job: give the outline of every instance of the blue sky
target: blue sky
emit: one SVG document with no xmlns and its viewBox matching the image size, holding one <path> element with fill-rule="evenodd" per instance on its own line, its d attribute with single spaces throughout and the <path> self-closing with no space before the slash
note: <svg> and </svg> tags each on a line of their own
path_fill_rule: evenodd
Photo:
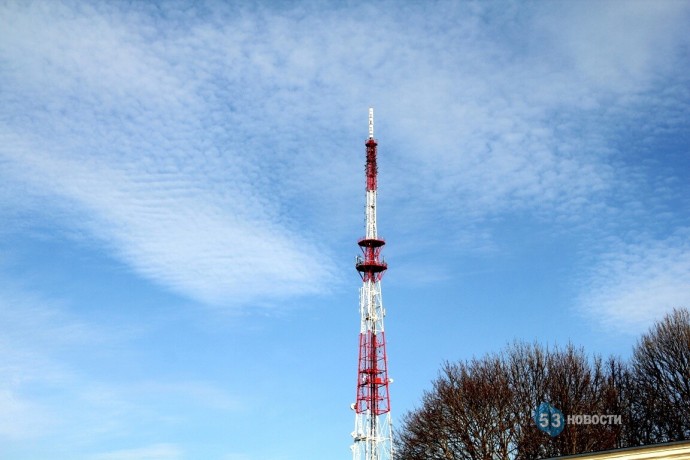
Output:
<svg viewBox="0 0 690 460">
<path fill-rule="evenodd" d="M 356 381 L 359 279 L 353 265 L 364 230 L 364 152 L 368 107 L 375 107 L 379 157 L 379 233 L 388 240 L 384 253 L 389 266 L 383 284 L 394 422 L 415 406 L 444 360 L 466 359 L 499 350 L 514 340 L 583 345 L 589 353 L 627 357 L 638 336 L 673 307 L 690 305 L 690 3 L 680 1 L 426 2 L 198 2 L 11 1 L 0 3 L 0 457 L 9 459 L 142 460 L 276 460 L 349 457 Z"/>
</svg>

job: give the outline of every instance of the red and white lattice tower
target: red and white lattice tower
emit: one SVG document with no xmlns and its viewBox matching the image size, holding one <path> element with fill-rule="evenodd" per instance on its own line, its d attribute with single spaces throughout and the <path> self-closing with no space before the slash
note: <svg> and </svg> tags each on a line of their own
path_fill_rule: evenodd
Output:
<svg viewBox="0 0 690 460">
<path fill-rule="evenodd" d="M 354 460 L 388 460 L 392 458 L 392 428 L 390 414 L 389 384 L 384 329 L 384 320 L 385 312 L 382 301 L 381 288 L 381 278 L 388 265 L 381 256 L 381 251 L 386 241 L 378 237 L 376 219 L 377 175 L 377 145 L 373 131 L 373 109 L 369 108 L 369 136 L 365 143 L 366 147 L 366 181 L 365 236 L 358 242 L 363 254 L 356 257 L 356 268 L 363 281 L 359 298 L 361 321 L 359 341 L 359 352 L 356 401 L 352 406 L 355 412 L 355 428 L 352 434 L 354 441 L 352 448 Z"/>
</svg>

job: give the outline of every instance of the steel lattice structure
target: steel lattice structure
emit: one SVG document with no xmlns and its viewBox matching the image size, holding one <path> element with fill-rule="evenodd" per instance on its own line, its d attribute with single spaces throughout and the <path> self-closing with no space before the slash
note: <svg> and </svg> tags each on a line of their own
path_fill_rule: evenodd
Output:
<svg viewBox="0 0 690 460">
<path fill-rule="evenodd" d="M 366 147 L 366 182 L 365 235 L 358 243 L 363 254 L 356 257 L 356 268 L 362 279 L 359 300 L 361 320 L 359 343 L 359 355 L 356 400 L 352 407 L 355 412 L 355 428 L 352 434 L 354 441 L 352 448 L 354 460 L 392 460 L 392 428 L 390 414 L 389 384 L 392 380 L 388 376 L 384 323 L 385 311 L 382 301 L 381 290 L 381 279 L 388 266 L 380 254 L 385 241 L 377 236 L 376 213 L 377 181 L 377 143 L 374 137 L 373 109 L 369 108 L 369 136 L 365 143 Z"/>
</svg>

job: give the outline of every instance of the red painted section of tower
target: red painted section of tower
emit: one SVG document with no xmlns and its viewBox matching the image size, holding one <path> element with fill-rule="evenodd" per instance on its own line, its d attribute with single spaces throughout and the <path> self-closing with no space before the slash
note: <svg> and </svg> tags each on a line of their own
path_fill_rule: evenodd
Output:
<svg viewBox="0 0 690 460">
<path fill-rule="evenodd" d="M 380 415 L 390 411 L 390 401 L 388 388 L 389 382 L 387 367 L 387 360 L 385 348 L 385 333 L 374 334 L 369 331 L 360 335 L 359 364 L 359 378 L 355 411 L 361 413 L 369 410 L 371 414 Z"/>
<path fill-rule="evenodd" d="M 377 142 L 373 138 L 369 138 L 365 144 L 366 146 L 366 191 L 377 190 Z"/>
</svg>

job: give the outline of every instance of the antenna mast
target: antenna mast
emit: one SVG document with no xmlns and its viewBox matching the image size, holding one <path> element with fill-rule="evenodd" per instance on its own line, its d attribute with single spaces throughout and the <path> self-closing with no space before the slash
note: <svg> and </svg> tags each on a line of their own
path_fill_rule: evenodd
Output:
<svg viewBox="0 0 690 460">
<path fill-rule="evenodd" d="M 389 383 L 393 381 L 388 376 L 384 329 L 384 321 L 385 311 L 383 307 L 380 282 L 387 265 L 381 255 L 381 250 L 386 242 L 377 236 L 376 213 L 377 177 L 377 143 L 374 137 L 374 125 L 373 108 L 369 108 L 369 136 L 365 143 L 366 149 L 366 185 L 365 236 L 358 241 L 362 254 L 357 256 L 355 264 L 363 283 L 360 289 L 360 326 L 358 372 L 356 400 L 352 407 L 355 412 L 355 429 L 352 433 L 354 442 L 351 448 L 353 452 L 353 460 L 392 460 L 392 428 L 390 412 Z"/>
</svg>

